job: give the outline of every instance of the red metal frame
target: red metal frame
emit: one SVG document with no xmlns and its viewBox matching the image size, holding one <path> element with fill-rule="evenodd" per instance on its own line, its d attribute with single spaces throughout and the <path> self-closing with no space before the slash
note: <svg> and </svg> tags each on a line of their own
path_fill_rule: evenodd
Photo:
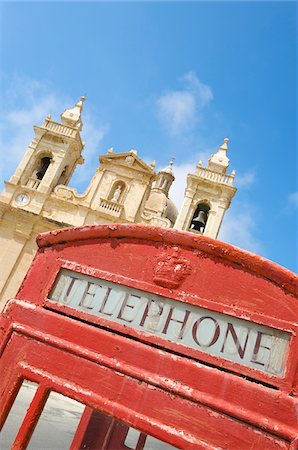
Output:
<svg viewBox="0 0 298 450">
<path fill-rule="evenodd" d="M 39 387 L 14 444 L 14 449 L 25 448 L 50 390 L 54 390 L 77 400 L 96 410 L 112 416 L 118 420 L 180 448 L 269 448 L 296 448 L 298 435 L 297 408 L 298 375 L 297 364 L 297 329 L 298 305 L 296 297 L 297 279 L 294 274 L 264 259 L 211 239 L 189 233 L 141 226 L 113 225 L 65 229 L 40 235 L 38 242 L 40 249 L 15 300 L 9 302 L 0 321 L 0 370 L 4 375 L 0 381 L 1 392 L 0 427 L 5 420 L 23 378 L 38 382 Z M 61 267 L 173 299 L 292 333 L 284 377 L 278 377 L 193 349 L 51 301 L 48 296 Z M 162 251 L 168 256 L 177 247 L 191 267 L 191 274 L 185 277 L 177 287 L 157 284 L 154 280 L 155 267 Z M 74 440 L 72 449 L 77 448 Z"/>
</svg>

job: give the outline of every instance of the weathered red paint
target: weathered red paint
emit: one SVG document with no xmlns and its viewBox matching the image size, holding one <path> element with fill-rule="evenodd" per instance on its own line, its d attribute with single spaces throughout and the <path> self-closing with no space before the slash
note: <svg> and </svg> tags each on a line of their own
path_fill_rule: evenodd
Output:
<svg viewBox="0 0 298 450">
<path fill-rule="evenodd" d="M 264 259 L 218 241 L 189 233 L 135 225 L 109 225 L 66 229 L 40 235 L 38 239 L 39 251 L 15 300 L 10 301 L 0 319 L 0 360 L 1 380 L 0 426 L 5 420 L 23 377 L 40 383 L 40 387 L 23 423 L 13 448 L 25 448 L 40 413 L 40 408 L 50 390 L 55 390 L 171 444 L 179 448 L 192 449 L 203 448 L 250 449 L 296 448 L 298 436 L 297 410 L 298 406 L 297 331 L 298 304 L 295 296 L 297 292 L 297 277 L 292 273 Z M 279 377 L 151 335 L 115 322 L 56 303 L 47 298 L 61 267 L 215 311 L 288 332 L 292 335 L 284 376 Z M 78 434 L 71 447 L 75 449 L 82 437 Z M 174 262 L 178 268 L 174 274 L 172 269 Z M 88 421 L 80 426 L 85 431 Z"/>
</svg>

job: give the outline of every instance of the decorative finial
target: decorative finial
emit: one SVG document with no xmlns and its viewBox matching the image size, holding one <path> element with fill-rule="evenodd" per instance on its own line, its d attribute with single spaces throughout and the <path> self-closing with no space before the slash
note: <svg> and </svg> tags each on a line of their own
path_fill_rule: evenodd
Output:
<svg viewBox="0 0 298 450">
<path fill-rule="evenodd" d="M 107 150 L 107 154 L 113 154 L 114 150 L 114 148 L 112 147 Z"/>
<path fill-rule="evenodd" d="M 169 165 L 160 171 L 161 172 L 168 173 L 172 175 L 173 177 L 173 166 L 175 158 L 176 157 L 172 157 L 170 160 Z"/>
<path fill-rule="evenodd" d="M 196 166 L 195 170 L 195 174 L 199 175 L 201 171 L 200 169 L 202 168 L 202 160 L 199 160 Z"/>
<path fill-rule="evenodd" d="M 169 165 L 172 167 L 176 158 L 175 156 L 172 156 L 170 160 Z"/>
<path fill-rule="evenodd" d="M 51 120 L 51 114 L 48 114 L 47 116 L 47 120 Z"/>
<path fill-rule="evenodd" d="M 208 161 L 208 165 L 207 168 L 216 172 L 221 173 L 226 173 L 226 171 L 229 165 L 229 159 L 227 156 L 227 154 L 229 138 L 225 137 L 224 140 L 223 144 L 221 145 L 216 153 L 212 154 Z"/>
<path fill-rule="evenodd" d="M 85 103 L 86 98 L 85 96 L 81 96 L 80 100 L 76 103 L 76 106 L 80 108 L 81 111 L 83 107 L 83 105 L 84 101 Z"/>
<path fill-rule="evenodd" d="M 235 177 L 236 173 L 236 170 L 232 170 L 231 175 L 231 176 Z"/>
<path fill-rule="evenodd" d="M 61 119 L 63 124 L 77 128 L 79 130 L 83 129 L 82 128 L 81 114 L 83 107 L 83 103 L 85 100 L 85 96 L 82 96 L 78 102 L 77 102 L 73 108 L 66 109 L 61 115 Z"/>
<path fill-rule="evenodd" d="M 228 146 L 229 138 L 224 138 L 224 143 L 221 145 L 220 149 L 225 150 L 225 151 L 228 150 Z"/>
<path fill-rule="evenodd" d="M 131 153 L 135 155 L 137 155 L 137 150 L 133 149 L 131 149 L 130 152 Z"/>
<path fill-rule="evenodd" d="M 152 166 L 153 170 L 156 166 L 156 164 L 155 160 L 153 160 L 150 165 L 151 168 Z"/>
</svg>

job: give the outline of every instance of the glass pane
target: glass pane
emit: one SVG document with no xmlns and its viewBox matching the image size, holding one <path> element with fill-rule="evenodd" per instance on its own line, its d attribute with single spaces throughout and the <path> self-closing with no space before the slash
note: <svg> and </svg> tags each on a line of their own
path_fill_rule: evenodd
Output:
<svg viewBox="0 0 298 450">
<path fill-rule="evenodd" d="M 73 439 L 77 427 L 83 411 L 85 407 L 83 404 L 55 392 L 51 392 L 44 408 L 28 446 L 28 450 L 68 450 Z"/>
<path fill-rule="evenodd" d="M 141 431 L 136 430 L 133 428 L 129 428 L 124 444 L 131 449 L 136 449 L 137 444 L 141 433 L 139 432 Z"/>
<path fill-rule="evenodd" d="M 164 450 L 177 449 L 177 448 L 172 446 L 169 444 L 161 441 L 153 437 L 148 435 L 144 446 L 144 450 Z"/>
<path fill-rule="evenodd" d="M 26 413 L 38 387 L 38 384 L 31 382 L 27 380 L 24 380 L 20 388 L 16 398 L 12 407 L 10 411 L 0 434 L 0 450 L 9 450 L 13 443 L 19 429 L 22 423 Z"/>
<path fill-rule="evenodd" d="M 49 396 L 32 436 L 27 449 L 30 450 L 68 450 L 71 444 L 83 413 L 85 409 L 84 405 L 72 399 L 52 391 Z M 118 450 L 125 449 L 168 450 L 176 448 L 155 438 L 148 436 L 133 428 L 127 426 L 123 423 L 94 410 L 89 419 L 89 425 L 82 430 L 81 443 L 89 442 L 88 448 L 91 450 L 97 450 L 99 442 L 105 442 L 104 446 L 99 448 Z M 39 384 L 24 380 L 0 434 L 0 450 L 10 450 L 15 438 L 38 387 Z M 95 424 L 94 419 L 101 418 Z"/>
<path fill-rule="evenodd" d="M 149 435 L 146 435 L 137 430 L 133 428 L 129 428 L 124 444 L 129 448 L 134 450 L 138 448 L 141 448 L 145 450 L 167 450 L 176 449 L 178 448 L 172 446 L 169 444 L 159 440 Z M 145 440 L 144 448 L 142 445 L 141 447 L 137 446 L 141 433 L 144 438 L 143 443 Z"/>
</svg>

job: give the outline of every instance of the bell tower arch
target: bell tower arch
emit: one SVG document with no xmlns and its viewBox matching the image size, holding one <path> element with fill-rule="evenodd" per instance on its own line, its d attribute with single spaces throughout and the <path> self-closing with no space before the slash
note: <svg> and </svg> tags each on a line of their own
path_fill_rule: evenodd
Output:
<svg viewBox="0 0 298 450">
<path fill-rule="evenodd" d="M 38 193 L 39 200 L 42 194 L 47 195 L 59 184 L 67 184 L 77 164 L 81 164 L 83 161 L 81 154 L 84 146 L 80 136 L 80 132 L 82 128 L 81 113 L 85 98 L 81 97 L 74 107 L 66 110 L 61 114 L 61 124 L 52 120 L 51 115 L 47 116 L 44 122 L 41 126 L 34 126 L 34 131 L 35 135 L 18 167 L 10 179 L 6 184 L 6 195 L 13 194 L 21 189 L 29 192 L 32 199 Z"/>
<path fill-rule="evenodd" d="M 192 218 L 189 229 L 197 231 L 203 233 L 205 229 L 207 222 L 209 214 L 210 208 L 208 201 L 201 201 L 197 206 L 195 210 L 195 212 Z"/>
<path fill-rule="evenodd" d="M 59 184 L 67 184 L 77 164 L 83 163 L 82 155 L 83 145 L 80 135 L 82 127 L 81 114 L 85 97 L 81 98 L 73 107 L 65 110 L 61 115 L 61 123 L 54 122 L 49 114 L 41 126 L 34 126 L 34 137 L 20 163 L 0 194 L 0 225 L 1 230 L 0 243 L 1 247 L 0 264 L 2 270 L 0 275 L 0 301 L 14 296 L 24 276 L 24 272 L 29 266 L 35 253 L 36 247 L 35 239 L 37 234 L 42 231 L 55 229 L 68 223 L 62 223 L 46 216 L 48 205 L 56 211 L 65 211 L 62 204 L 52 201 L 54 188 Z"/>
<path fill-rule="evenodd" d="M 233 184 L 235 176 L 235 171 L 232 171 L 230 175 L 226 173 L 229 166 L 229 160 L 227 156 L 228 145 L 229 139 L 225 138 L 223 143 L 215 154 L 211 155 L 208 162 L 208 166 L 204 168 L 201 161 L 197 164 L 195 173 L 187 175 L 187 185 L 184 198 L 183 203 L 175 223 L 174 228 L 193 232 L 205 235 L 213 238 L 217 238 L 225 212 L 229 207 L 236 190 Z"/>
</svg>

